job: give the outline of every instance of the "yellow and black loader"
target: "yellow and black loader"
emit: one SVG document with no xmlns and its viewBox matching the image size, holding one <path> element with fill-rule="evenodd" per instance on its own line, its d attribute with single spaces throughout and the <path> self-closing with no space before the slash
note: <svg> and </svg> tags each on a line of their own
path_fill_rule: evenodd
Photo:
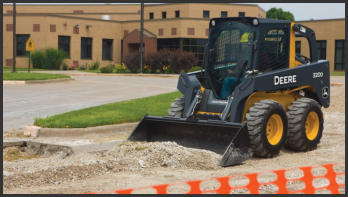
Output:
<svg viewBox="0 0 348 197">
<path fill-rule="evenodd" d="M 128 139 L 134 141 L 174 141 L 183 146 L 210 150 L 223 155 L 220 165 L 227 166 L 239 164 L 253 156 L 269 158 L 278 155 L 280 150 L 283 146 L 294 151 L 306 151 L 315 149 L 322 136 L 323 128 L 323 118 L 322 107 L 329 108 L 330 96 L 329 62 L 325 60 L 319 60 L 317 51 L 315 34 L 313 30 L 305 26 L 284 20 L 279 20 L 248 17 L 231 17 L 210 19 L 208 44 L 205 49 L 203 70 L 180 75 L 177 88 L 184 95 L 173 102 L 166 117 L 145 116 L 132 133 Z M 310 50 L 310 58 L 295 52 L 295 37 L 306 37 Z"/>
</svg>

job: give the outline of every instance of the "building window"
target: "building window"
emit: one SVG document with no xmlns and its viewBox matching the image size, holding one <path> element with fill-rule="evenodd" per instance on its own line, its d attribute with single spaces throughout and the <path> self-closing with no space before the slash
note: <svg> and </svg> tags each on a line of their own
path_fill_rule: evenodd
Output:
<svg viewBox="0 0 348 197">
<path fill-rule="evenodd" d="M 160 28 L 158 31 L 158 35 L 161 36 L 163 36 L 164 32 L 163 28 Z"/>
<path fill-rule="evenodd" d="M 54 24 L 50 24 L 50 32 L 56 32 L 56 25 Z"/>
<path fill-rule="evenodd" d="M 244 17 L 245 16 L 245 12 L 239 12 L 239 17 Z"/>
<path fill-rule="evenodd" d="M 166 12 L 162 12 L 162 19 L 166 19 Z"/>
<path fill-rule="evenodd" d="M 92 59 L 92 38 L 86 37 L 82 37 L 81 40 L 81 59 Z"/>
<path fill-rule="evenodd" d="M 171 35 L 176 35 L 177 33 L 177 29 L 175 28 L 171 28 Z"/>
<path fill-rule="evenodd" d="M 319 59 L 326 59 L 326 40 L 318 40 L 317 43 L 318 55 Z"/>
<path fill-rule="evenodd" d="M 111 39 L 103 39 L 102 42 L 102 59 L 105 60 L 112 60 L 112 50 L 113 40 Z"/>
<path fill-rule="evenodd" d="M 16 37 L 16 55 L 19 56 L 25 56 L 29 53 L 26 50 L 26 43 L 30 36 L 29 34 L 17 34 Z"/>
<path fill-rule="evenodd" d="M 177 10 L 175 12 L 175 18 L 180 18 L 180 12 L 181 11 Z"/>
<path fill-rule="evenodd" d="M 12 59 L 6 59 L 6 66 L 12 66 L 13 64 Z"/>
<path fill-rule="evenodd" d="M 154 14 L 155 13 L 151 12 L 149 14 L 149 19 L 154 19 Z"/>
<path fill-rule="evenodd" d="M 203 18 L 210 18 L 210 11 L 206 10 L 204 10 L 203 13 Z"/>
<path fill-rule="evenodd" d="M 221 18 L 226 18 L 228 16 L 228 12 L 226 11 L 221 11 Z"/>
<path fill-rule="evenodd" d="M 13 30 L 13 24 L 6 24 L 6 31 L 8 32 L 12 32 Z"/>
<path fill-rule="evenodd" d="M 33 32 L 40 32 L 40 24 L 33 24 Z"/>
<path fill-rule="evenodd" d="M 58 48 L 59 50 L 63 50 L 66 53 L 67 57 L 71 58 L 70 57 L 70 36 L 58 36 Z"/>
<path fill-rule="evenodd" d="M 335 59 L 334 70 L 345 70 L 345 40 L 335 40 Z"/>
<path fill-rule="evenodd" d="M 195 29 L 193 28 L 188 28 L 187 30 L 187 34 L 190 35 L 194 35 L 195 33 Z"/>
<path fill-rule="evenodd" d="M 301 54 L 301 41 L 296 41 L 295 44 L 295 53 L 297 54 Z"/>
</svg>

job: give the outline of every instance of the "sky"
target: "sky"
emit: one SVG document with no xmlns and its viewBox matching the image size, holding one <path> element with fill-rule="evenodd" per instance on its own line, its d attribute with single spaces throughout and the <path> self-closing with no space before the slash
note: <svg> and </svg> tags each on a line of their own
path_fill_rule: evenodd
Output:
<svg viewBox="0 0 348 197">
<path fill-rule="evenodd" d="M 345 18 L 345 4 L 343 3 L 257 3 L 258 5 L 266 11 L 271 8 L 274 7 L 281 8 L 286 11 L 290 11 L 294 16 L 296 21 L 302 20 L 321 19 L 322 19 Z M 78 3 L 73 3 L 76 4 L 80 4 Z M 99 4 L 101 3 L 96 3 Z"/>
<path fill-rule="evenodd" d="M 294 16 L 296 21 L 302 20 L 319 19 L 345 18 L 345 4 L 343 3 L 258 3 L 258 5 L 266 11 L 271 8 L 274 7 L 281 8 L 286 11 L 290 11 Z"/>
</svg>

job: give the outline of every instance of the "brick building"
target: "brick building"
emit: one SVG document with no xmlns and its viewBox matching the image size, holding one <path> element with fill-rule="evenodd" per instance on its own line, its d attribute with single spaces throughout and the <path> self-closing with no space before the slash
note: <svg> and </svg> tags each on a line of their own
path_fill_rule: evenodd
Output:
<svg viewBox="0 0 348 197">
<path fill-rule="evenodd" d="M 69 57 L 66 61 L 68 65 L 73 63 L 82 64 L 100 61 L 103 66 L 112 63 L 121 63 L 123 57 L 129 53 L 138 51 L 139 42 L 140 14 L 140 4 L 116 4 L 108 5 L 103 5 L 17 5 L 17 25 L 16 29 L 17 37 L 17 66 L 22 67 L 27 66 L 28 61 L 25 50 L 25 41 L 31 36 L 36 49 L 57 48 L 66 51 Z M 163 48 L 178 48 L 195 53 L 201 61 L 203 57 L 203 50 L 207 40 L 209 22 L 210 18 L 219 17 L 247 16 L 256 17 L 265 17 L 265 11 L 257 5 L 245 4 L 236 4 L 180 3 L 178 4 L 146 4 L 144 11 L 144 42 L 144 52 L 147 54 Z M 319 43 L 320 49 L 330 62 L 331 70 L 342 70 L 345 64 L 344 59 L 344 19 L 336 19 L 334 20 L 302 21 L 299 22 L 314 29 L 317 35 L 317 39 L 324 42 Z M 3 14 L 4 46 L 4 55 L 3 66 L 12 66 L 12 5 L 5 5 Z M 309 47 L 303 42 L 297 42 L 297 49 L 305 54 Z"/>
</svg>

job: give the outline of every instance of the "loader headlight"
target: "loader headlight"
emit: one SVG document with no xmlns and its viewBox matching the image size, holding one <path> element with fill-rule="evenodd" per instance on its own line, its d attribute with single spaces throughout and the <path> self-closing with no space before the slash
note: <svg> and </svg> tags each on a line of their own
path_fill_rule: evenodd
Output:
<svg viewBox="0 0 348 197">
<path fill-rule="evenodd" d="M 257 26 L 259 23 L 258 19 L 254 18 L 252 21 L 252 24 L 255 26 Z"/>
</svg>

